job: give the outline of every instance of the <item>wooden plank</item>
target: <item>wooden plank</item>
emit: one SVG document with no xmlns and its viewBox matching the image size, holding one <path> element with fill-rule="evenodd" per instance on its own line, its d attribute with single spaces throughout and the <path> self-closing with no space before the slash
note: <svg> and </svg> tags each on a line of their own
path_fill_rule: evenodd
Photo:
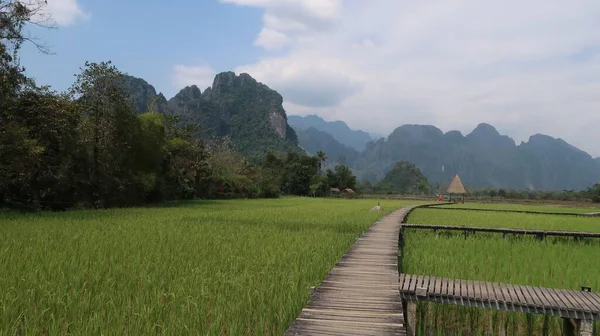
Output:
<svg viewBox="0 0 600 336">
<path fill-rule="evenodd" d="M 485 283 L 486 287 L 487 297 L 489 302 L 496 302 L 496 298 L 495 294 L 493 290 L 492 283 L 488 282 Z"/>
<path fill-rule="evenodd" d="M 487 282 L 483 282 L 481 283 L 480 284 L 480 288 L 482 301 L 487 302 L 489 302 L 489 295 L 487 289 Z"/>
<path fill-rule="evenodd" d="M 422 286 L 423 280 L 423 276 L 419 275 L 418 277 L 417 275 L 417 280 L 415 284 L 414 290 L 416 291 L 417 289 L 418 288 Z"/>
<path fill-rule="evenodd" d="M 435 286 L 433 292 L 437 295 L 441 294 L 442 282 L 443 282 L 441 278 L 437 278 L 436 281 Z"/>
<path fill-rule="evenodd" d="M 403 292 L 408 292 L 410 288 L 411 275 L 405 275 L 402 287 Z"/>
<path fill-rule="evenodd" d="M 482 296 L 481 288 L 480 286 L 480 282 L 478 281 L 473 281 L 473 298 L 476 299 L 480 299 Z"/>
<path fill-rule="evenodd" d="M 440 294 L 446 296 L 448 295 L 448 290 L 449 292 L 448 285 L 448 280 L 446 278 L 442 278 L 442 281 Z"/>
</svg>

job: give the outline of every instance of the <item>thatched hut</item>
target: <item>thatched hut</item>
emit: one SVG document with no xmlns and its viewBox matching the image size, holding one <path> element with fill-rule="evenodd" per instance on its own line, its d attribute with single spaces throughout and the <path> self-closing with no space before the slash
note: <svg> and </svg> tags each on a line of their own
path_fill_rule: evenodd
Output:
<svg viewBox="0 0 600 336">
<path fill-rule="evenodd" d="M 355 196 L 355 192 L 354 190 L 350 188 L 347 188 L 342 191 L 342 192 L 346 198 L 354 198 Z"/>
<path fill-rule="evenodd" d="M 464 187 L 458 175 L 455 175 L 455 176 L 452 181 L 447 190 L 447 193 L 450 194 L 450 200 L 452 200 L 452 195 L 462 195 L 462 201 L 464 204 L 464 196 L 467 192 Z"/>
</svg>

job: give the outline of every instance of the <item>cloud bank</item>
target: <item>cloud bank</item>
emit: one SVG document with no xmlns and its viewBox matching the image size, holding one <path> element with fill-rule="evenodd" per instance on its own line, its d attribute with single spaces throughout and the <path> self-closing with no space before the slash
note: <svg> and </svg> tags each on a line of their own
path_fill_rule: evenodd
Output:
<svg viewBox="0 0 600 336">
<path fill-rule="evenodd" d="M 387 133 L 399 125 L 408 123 L 433 124 L 445 130 L 456 129 L 469 133 L 479 122 L 487 122 L 498 127 L 499 131 L 520 141 L 535 133 L 543 133 L 562 138 L 596 156 L 600 156 L 600 63 L 600 3 L 596 0 L 576 0 L 568 2 L 560 0 L 532 0 L 524 2 L 515 0 L 441 0 L 419 1 L 379 0 L 220 0 L 224 3 L 264 8 L 263 27 L 254 44 L 264 49 L 265 55 L 258 63 L 242 65 L 235 71 L 244 71 L 283 94 L 288 114 L 318 113 L 327 119 L 343 119 L 352 127 Z"/>
</svg>

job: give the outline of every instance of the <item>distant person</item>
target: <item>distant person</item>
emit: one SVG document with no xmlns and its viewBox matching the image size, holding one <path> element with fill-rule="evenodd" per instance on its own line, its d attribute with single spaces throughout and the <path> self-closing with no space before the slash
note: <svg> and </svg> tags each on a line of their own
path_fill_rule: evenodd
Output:
<svg viewBox="0 0 600 336">
<path fill-rule="evenodd" d="M 442 194 L 439 194 L 438 197 L 438 201 L 441 202 L 442 202 L 444 198 Z"/>
<path fill-rule="evenodd" d="M 370 211 L 381 211 L 380 202 L 378 202 L 377 205 L 370 209 Z"/>
</svg>

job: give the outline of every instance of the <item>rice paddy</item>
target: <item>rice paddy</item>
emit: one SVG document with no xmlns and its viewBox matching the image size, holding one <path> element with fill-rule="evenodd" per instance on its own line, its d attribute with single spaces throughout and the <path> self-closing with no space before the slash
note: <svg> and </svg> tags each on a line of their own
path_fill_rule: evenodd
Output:
<svg viewBox="0 0 600 336">
<path fill-rule="evenodd" d="M 0 213 L 0 335 L 66 334 L 83 335 L 148 335 L 152 334 L 177 335 L 281 335 L 307 302 L 311 286 L 318 285 L 344 253 L 371 224 L 393 209 L 416 202 L 382 201 L 383 212 L 369 212 L 373 200 L 335 200 L 291 198 L 276 200 L 244 200 L 183 203 L 162 207 L 33 214 Z"/>
<path fill-rule="evenodd" d="M 481 233 L 466 237 L 461 233 L 441 233 L 437 238 L 432 231 L 406 229 L 405 234 L 405 243 L 401 268 L 404 273 L 525 285 L 579 290 L 581 286 L 589 286 L 597 292 L 600 288 L 600 239 L 585 239 L 580 241 L 564 238 L 550 238 L 540 241 L 533 237 L 511 236 L 506 240 L 502 239 L 502 235 Z M 536 334 L 561 335 L 561 319 L 517 313 L 510 313 L 429 303 L 419 303 L 421 331 L 458 334 L 498 334 L 501 329 L 509 335 Z M 428 209 L 417 209 L 408 217 L 408 224 L 437 224 L 465 226 L 582 231 L 600 232 L 600 218 L 518 213 Z"/>
</svg>

